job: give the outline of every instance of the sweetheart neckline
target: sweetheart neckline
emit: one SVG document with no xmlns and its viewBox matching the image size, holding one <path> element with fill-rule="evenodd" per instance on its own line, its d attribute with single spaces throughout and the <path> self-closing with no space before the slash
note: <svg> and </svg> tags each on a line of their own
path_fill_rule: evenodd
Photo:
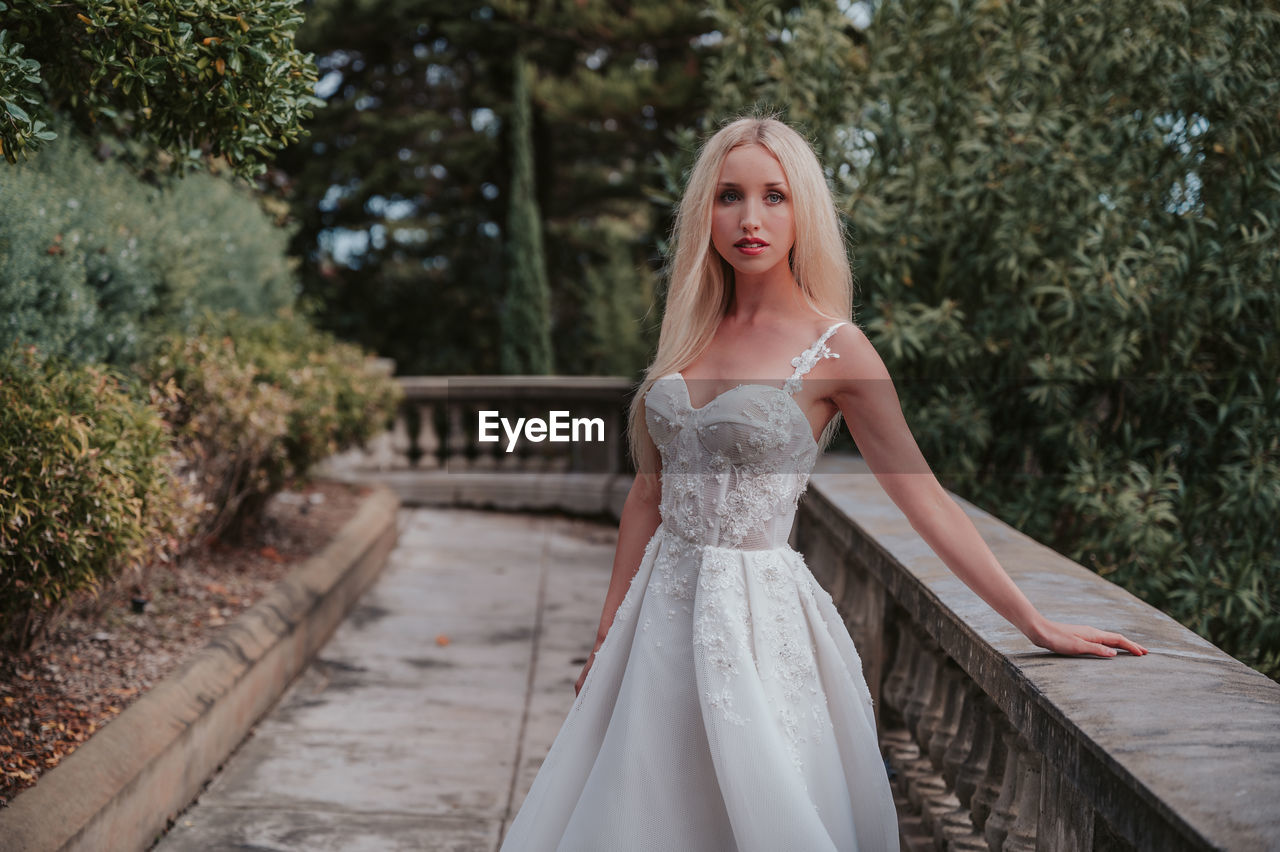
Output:
<svg viewBox="0 0 1280 852">
<path fill-rule="evenodd" d="M 757 387 L 769 389 L 782 394 L 791 404 L 794 412 L 798 413 L 806 425 L 805 433 L 814 447 L 818 447 L 818 441 L 814 438 L 812 424 L 792 394 L 788 393 L 782 388 L 771 385 L 756 383 L 743 383 L 727 389 L 718 394 L 701 407 L 694 407 L 690 394 L 687 381 L 679 370 L 665 377 L 673 376 L 679 378 L 681 386 L 684 390 L 685 400 L 691 412 L 697 415 L 703 412 L 729 393 L 745 387 Z"/>
</svg>

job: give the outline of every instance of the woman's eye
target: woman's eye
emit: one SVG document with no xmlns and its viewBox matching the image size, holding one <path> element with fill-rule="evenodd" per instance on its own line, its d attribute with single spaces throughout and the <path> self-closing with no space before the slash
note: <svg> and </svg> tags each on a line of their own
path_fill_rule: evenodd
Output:
<svg viewBox="0 0 1280 852">
<path fill-rule="evenodd" d="M 720 200 L 724 202 L 730 202 L 736 199 L 737 193 L 731 190 L 727 190 L 720 194 Z"/>
<path fill-rule="evenodd" d="M 785 200 L 785 196 L 780 193 L 776 192 L 771 192 L 767 197 L 771 202 L 775 204 L 780 203 Z"/>
</svg>

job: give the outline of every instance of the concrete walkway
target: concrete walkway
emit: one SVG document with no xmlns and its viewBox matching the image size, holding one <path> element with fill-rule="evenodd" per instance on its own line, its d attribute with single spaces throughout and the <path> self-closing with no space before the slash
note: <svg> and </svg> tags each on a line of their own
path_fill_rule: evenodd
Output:
<svg viewBox="0 0 1280 852">
<path fill-rule="evenodd" d="M 563 518 L 453 510 L 414 509 L 402 511 L 399 544 L 382 575 L 314 660 L 154 848 L 163 852 L 223 850 L 291 850 L 361 852 L 368 850 L 496 850 L 574 699 L 573 685 L 592 646 L 609 578 L 616 537 L 614 527 Z"/>
</svg>

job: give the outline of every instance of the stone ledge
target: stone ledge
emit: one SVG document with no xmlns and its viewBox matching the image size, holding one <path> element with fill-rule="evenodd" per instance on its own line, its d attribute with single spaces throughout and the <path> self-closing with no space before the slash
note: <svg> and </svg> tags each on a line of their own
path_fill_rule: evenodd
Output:
<svg viewBox="0 0 1280 852">
<path fill-rule="evenodd" d="M 326 477 L 349 482 L 378 482 L 392 488 L 405 505 L 468 508 L 534 512 L 557 511 L 580 516 L 606 516 L 618 522 L 633 480 L 632 474 L 573 472 L 449 472 L 442 470 L 398 470 L 379 472 L 345 470 L 335 466 L 326 468 Z"/>
<path fill-rule="evenodd" d="M 1037 608 L 1051 619 L 1120 632 L 1149 649 L 1148 656 L 1062 657 L 1035 646 L 946 568 L 915 531 L 860 460 L 825 457 L 825 473 L 815 473 L 801 511 L 805 533 L 800 539 L 811 569 L 846 607 L 856 611 L 869 586 L 854 582 L 851 565 L 885 590 L 893 608 L 928 635 L 994 703 L 1044 760 L 1048 779 L 1073 786 L 1088 813 L 1066 814 L 1063 823 L 1071 826 L 1096 813 L 1119 839 L 1138 850 L 1211 849 L 1273 849 L 1280 840 L 1280 759 L 1275 732 L 1280 730 L 1280 685 L 1245 665 L 1151 605 L 965 501 L 957 499 L 1013 579 Z M 898 616 L 887 612 L 868 624 L 857 644 L 867 666 L 890 665 L 882 651 L 884 623 Z M 1046 836 L 1038 849 L 1070 849 Z M 880 682 L 879 670 L 868 680 Z"/>
<path fill-rule="evenodd" d="M 319 649 L 384 566 L 397 538 L 398 497 L 379 486 L 324 550 L 301 565 L 173 672 L 0 812 L 0 836 L 4 850 L 31 852 L 47 850 L 146 850 L 170 820 L 197 796 L 204 784 Z"/>
</svg>

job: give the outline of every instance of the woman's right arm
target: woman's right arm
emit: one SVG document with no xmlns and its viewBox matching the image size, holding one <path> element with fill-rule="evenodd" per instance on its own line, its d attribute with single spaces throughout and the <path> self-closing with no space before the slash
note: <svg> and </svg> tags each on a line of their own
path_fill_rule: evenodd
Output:
<svg viewBox="0 0 1280 852">
<path fill-rule="evenodd" d="M 592 663 L 612 624 L 617 610 L 625 596 L 642 560 L 646 546 L 660 523 L 659 505 L 661 487 L 658 473 L 643 473 L 636 476 L 622 510 L 611 580 L 605 600 L 594 649 L 575 685 L 575 694 L 580 692 Z"/>
</svg>

